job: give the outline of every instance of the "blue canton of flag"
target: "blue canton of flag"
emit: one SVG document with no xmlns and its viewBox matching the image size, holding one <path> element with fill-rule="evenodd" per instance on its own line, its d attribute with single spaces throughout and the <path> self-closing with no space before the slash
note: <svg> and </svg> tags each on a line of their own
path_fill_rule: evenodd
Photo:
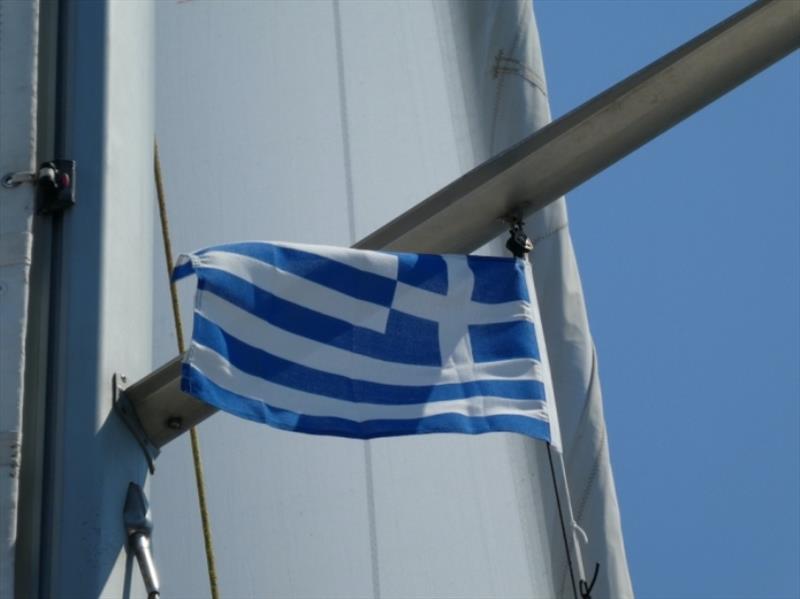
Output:
<svg viewBox="0 0 800 599">
<path fill-rule="evenodd" d="M 394 253 L 283 243 L 249 242 L 216 246 L 180 257 L 172 277 L 177 280 L 193 273 L 197 275 L 193 336 L 181 370 L 183 391 L 235 415 L 292 431 L 366 439 L 375 437 L 444 432 L 475 434 L 495 431 L 516 432 L 558 444 L 558 429 L 529 263 L 512 258 Z"/>
</svg>

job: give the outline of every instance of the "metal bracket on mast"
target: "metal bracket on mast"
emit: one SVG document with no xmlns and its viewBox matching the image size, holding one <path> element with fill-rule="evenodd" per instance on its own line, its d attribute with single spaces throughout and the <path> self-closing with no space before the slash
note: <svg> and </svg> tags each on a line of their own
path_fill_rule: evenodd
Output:
<svg viewBox="0 0 800 599">
<path fill-rule="evenodd" d="M 125 392 L 127 385 L 127 376 L 115 372 L 112 378 L 112 389 L 114 409 L 120 416 L 127 426 L 142 449 L 146 457 L 151 474 L 155 472 L 155 467 L 154 460 L 160 453 L 159 449 L 152 444 L 143 429 L 133 406 Z"/>
<path fill-rule="evenodd" d="M 114 375 L 114 406 L 144 451 L 151 473 L 155 471 L 154 461 L 160 452 L 160 448 L 215 413 L 217 409 L 183 392 L 180 387 L 181 356 L 179 356 L 133 384 L 126 387 L 124 377 Z"/>
</svg>

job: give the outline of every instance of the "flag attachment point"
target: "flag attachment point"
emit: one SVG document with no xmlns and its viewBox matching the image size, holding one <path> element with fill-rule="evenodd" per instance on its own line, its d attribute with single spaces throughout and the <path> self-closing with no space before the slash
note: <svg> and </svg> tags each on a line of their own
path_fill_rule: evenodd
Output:
<svg viewBox="0 0 800 599">
<path fill-rule="evenodd" d="M 518 217 L 509 219 L 511 226 L 509 232 L 510 236 L 506 243 L 506 247 L 515 258 L 523 258 L 525 255 L 533 250 L 533 244 L 524 229 L 524 222 Z"/>
<path fill-rule="evenodd" d="M 210 247 L 179 258 L 172 278 L 197 275 L 192 345 L 183 360 L 181 391 L 235 415 L 288 431 L 362 439 L 415 434 L 512 432 L 559 444 L 552 390 L 529 262 L 505 257 L 395 253 L 278 242 L 243 242 Z M 518 224 L 516 232 L 522 248 L 531 244 Z"/>
</svg>

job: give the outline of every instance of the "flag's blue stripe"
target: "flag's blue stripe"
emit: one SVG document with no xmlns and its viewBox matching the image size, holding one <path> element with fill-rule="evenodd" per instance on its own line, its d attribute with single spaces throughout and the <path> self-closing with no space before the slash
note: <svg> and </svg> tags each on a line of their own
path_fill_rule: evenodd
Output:
<svg viewBox="0 0 800 599">
<path fill-rule="evenodd" d="M 536 340 L 536 334 L 533 323 L 526 321 L 511 321 L 507 322 L 475 325 L 468 325 L 473 360 L 478 363 L 489 362 L 520 358 L 529 358 L 540 360 L 540 356 Z"/>
<path fill-rule="evenodd" d="M 221 387 L 206 377 L 198 370 L 184 363 L 182 369 L 181 390 L 229 413 L 258 422 L 265 423 L 279 429 L 322 435 L 331 435 L 359 439 L 429 433 L 449 433 L 478 434 L 490 432 L 513 432 L 550 442 L 550 426 L 546 421 L 519 415 L 504 415 L 481 417 L 470 417 L 458 414 L 445 414 L 409 420 L 375 420 L 359 422 L 333 417 L 309 416 L 271 407 L 267 403 L 233 393 Z"/>
<path fill-rule="evenodd" d="M 351 296 L 387 307 L 391 306 L 396 286 L 396 280 L 373 273 L 306 251 L 264 243 L 245 242 L 222 245 L 202 250 L 198 255 L 212 251 L 224 251 L 249 257 Z"/>
<path fill-rule="evenodd" d="M 280 298 L 229 273 L 217 269 L 200 267 L 197 271 L 199 289 L 209 291 L 275 326 L 298 335 L 363 355 L 388 361 L 419 365 L 440 366 L 441 361 L 439 353 L 438 323 L 393 310 L 389 311 L 386 333 L 382 334 L 317 312 Z"/>
<path fill-rule="evenodd" d="M 172 275 L 172 280 L 177 281 L 195 272 L 194 267 L 190 259 L 186 261 L 186 262 L 174 268 Z"/>
<path fill-rule="evenodd" d="M 522 260 L 516 259 L 478 256 L 467 256 L 468 265 L 474 275 L 474 286 L 471 298 L 474 302 L 493 304 L 522 300 L 529 301 L 529 296 L 524 271 L 524 264 Z"/>
<path fill-rule="evenodd" d="M 448 287 L 448 276 L 447 265 L 442 256 L 426 254 L 397 253 L 398 263 L 398 280 L 403 283 L 443 295 L 447 295 Z"/>
<path fill-rule="evenodd" d="M 489 379 L 432 385 L 391 385 L 356 379 L 311 368 L 279 357 L 241 341 L 199 314 L 195 314 L 193 340 L 213 350 L 238 369 L 250 375 L 304 392 L 352 402 L 394 405 L 422 403 L 482 396 L 524 400 L 545 400 L 544 384 L 535 380 L 501 380 Z"/>
</svg>

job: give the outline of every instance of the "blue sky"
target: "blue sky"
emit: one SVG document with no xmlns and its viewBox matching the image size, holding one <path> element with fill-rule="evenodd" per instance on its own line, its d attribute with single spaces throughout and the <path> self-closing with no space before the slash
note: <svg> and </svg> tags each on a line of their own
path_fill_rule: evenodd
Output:
<svg viewBox="0 0 800 599">
<path fill-rule="evenodd" d="M 800 597 L 800 238 L 800 55 L 788 57 L 569 194 L 571 225 L 599 359 L 613 463 L 632 578 L 637 596 L 672 598 L 719 597 Z M 534 4 L 541 36 L 553 112 L 555 118 L 743 7 L 745 1 L 638 1 L 628 2 L 540 0 Z"/>
</svg>

